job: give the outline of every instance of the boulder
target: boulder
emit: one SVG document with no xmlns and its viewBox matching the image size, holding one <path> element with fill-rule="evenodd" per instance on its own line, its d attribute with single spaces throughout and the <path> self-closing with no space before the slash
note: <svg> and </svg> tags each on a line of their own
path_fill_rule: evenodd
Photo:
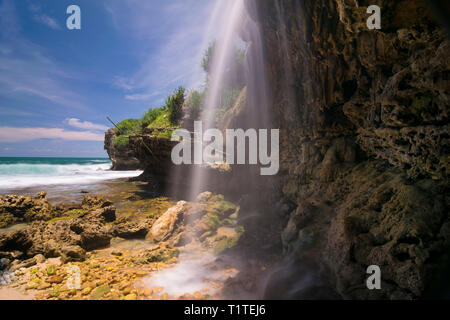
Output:
<svg viewBox="0 0 450 320">
<path fill-rule="evenodd" d="M 185 201 L 179 201 L 177 205 L 167 210 L 153 225 L 150 231 L 145 238 L 158 242 L 163 241 L 169 238 L 174 232 L 180 222 L 183 218 L 184 213 L 186 213 L 189 208 L 189 204 Z"/>
<path fill-rule="evenodd" d="M 115 220 L 115 208 L 109 205 L 109 202 L 97 197 L 91 197 L 85 201 L 85 206 L 101 207 L 97 209 L 83 214 L 77 218 L 47 222 L 38 221 L 33 223 L 25 229 L 13 232 L 0 236 L 0 251 L 6 253 L 1 256 L 9 257 L 14 252 L 20 252 L 24 254 L 28 257 L 43 254 L 46 258 L 62 256 L 68 260 L 80 261 L 84 259 L 84 250 L 88 251 L 108 246 L 112 237 L 110 233 L 110 228 L 107 223 Z"/>
<path fill-rule="evenodd" d="M 129 218 L 121 218 L 114 223 L 110 232 L 111 232 L 112 236 L 127 239 L 144 239 L 149 231 L 151 227 L 152 223 L 152 219 L 146 219 L 142 220 L 134 221 Z"/>
<path fill-rule="evenodd" d="M 75 261 L 84 261 L 86 258 L 86 251 L 82 248 L 79 246 L 68 246 L 61 248 L 62 260 L 63 264 L 64 263 Z"/>
<path fill-rule="evenodd" d="M 28 196 L 7 195 L 3 197 L 0 196 L 0 228 L 4 228 L 12 224 L 20 222 L 45 221 L 52 219 L 60 215 L 59 213 L 55 208 L 48 200 L 45 192 L 39 192 L 36 197 Z"/>
</svg>

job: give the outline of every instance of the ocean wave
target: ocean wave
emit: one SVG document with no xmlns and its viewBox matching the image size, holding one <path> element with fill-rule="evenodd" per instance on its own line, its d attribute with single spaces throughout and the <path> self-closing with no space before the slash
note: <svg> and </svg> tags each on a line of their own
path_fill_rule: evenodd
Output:
<svg viewBox="0 0 450 320">
<path fill-rule="evenodd" d="M 31 164 L 27 163 L 5 164 L 0 164 L 0 190 L 4 191 L 10 189 L 26 188 L 30 187 L 52 185 L 89 184 L 106 180 L 133 177 L 140 175 L 143 171 L 110 171 L 111 165 L 111 161 L 97 160 L 93 160 L 99 162 L 95 164 L 91 161 L 86 164 Z"/>
</svg>

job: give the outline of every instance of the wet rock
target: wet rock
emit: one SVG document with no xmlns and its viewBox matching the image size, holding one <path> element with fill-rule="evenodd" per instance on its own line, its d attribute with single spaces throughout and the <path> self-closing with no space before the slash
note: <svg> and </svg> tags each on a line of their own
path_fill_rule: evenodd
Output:
<svg viewBox="0 0 450 320">
<path fill-rule="evenodd" d="M 85 202 L 94 207 L 101 206 L 105 207 L 81 214 L 78 218 L 66 219 L 58 220 L 50 222 L 34 222 L 28 227 L 22 230 L 4 235 L 0 240 L 0 250 L 8 252 L 18 251 L 24 253 L 28 256 L 34 256 L 37 254 L 42 254 L 46 257 L 57 257 L 63 255 L 66 259 L 71 259 L 71 254 L 74 253 L 73 260 L 81 259 L 82 255 L 78 249 L 68 255 L 62 252 L 62 248 L 78 246 L 87 251 L 108 246 L 112 237 L 109 231 L 108 222 L 115 220 L 115 208 L 106 205 L 110 203 L 99 198 L 91 198 Z M 74 254 L 78 250 L 80 254 Z"/>
<path fill-rule="evenodd" d="M 151 227 L 152 223 L 152 219 L 134 220 L 127 218 L 122 218 L 115 222 L 111 229 L 111 233 L 114 237 L 118 237 L 126 239 L 144 239 L 149 231 Z"/>
<path fill-rule="evenodd" d="M 90 297 L 92 300 L 98 300 L 105 296 L 106 294 L 110 292 L 110 288 L 107 286 L 102 285 L 94 289 L 91 294 Z"/>
<path fill-rule="evenodd" d="M 41 263 L 45 262 L 46 259 L 44 255 L 40 254 L 37 255 L 33 258 L 35 259 L 37 264 L 41 264 Z"/>
<path fill-rule="evenodd" d="M 67 246 L 61 248 L 62 262 L 65 263 L 76 261 L 84 261 L 86 258 L 86 251 L 82 248 L 79 246 Z"/>
<path fill-rule="evenodd" d="M 336 279 L 334 284 L 342 296 L 361 299 L 407 297 L 424 297 L 444 277 L 449 264 L 446 220 L 449 156 L 448 114 L 449 96 L 448 75 L 450 56 L 448 37 L 427 9 L 425 1 L 382 1 L 378 3 L 392 19 L 383 19 L 383 31 L 368 31 L 365 24 L 367 4 L 340 0 L 333 2 L 308 0 L 302 4 L 293 0 L 267 2 L 250 0 L 262 22 L 261 30 L 264 35 L 265 66 L 268 71 L 268 87 L 272 88 L 273 114 L 281 126 L 279 187 L 284 202 L 296 204 L 279 220 L 283 225 L 282 239 L 285 254 L 292 260 L 306 259 L 331 270 L 329 277 Z M 379 264 L 389 284 L 381 292 L 368 294 L 366 289 L 356 289 L 364 280 L 364 266 Z M 288 284 L 304 278 L 303 272 L 314 273 L 296 265 L 284 281 Z M 321 294 L 323 287 L 298 292 L 299 296 Z M 287 287 L 278 291 L 276 297 L 293 291 Z M 248 85 L 247 98 L 257 94 Z M 313 232 L 312 240 L 304 230 Z"/>
<path fill-rule="evenodd" d="M 116 220 L 116 210 L 114 206 L 109 206 L 104 208 L 98 209 L 94 211 L 90 214 L 91 216 L 103 219 L 106 222 L 112 222 Z"/>
<path fill-rule="evenodd" d="M 158 242 L 163 241 L 169 238 L 173 233 L 177 226 L 183 218 L 183 214 L 189 209 L 189 204 L 184 201 L 179 201 L 177 205 L 171 208 L 158 219 L 153 225 L 149 233 L 145 238 Z"/>
<path fill-rule="evenodd" d="M 22 268 L 28 268 L 37 264 L 37 262 L 35 258 L 31 258 L 23 261 L 19 260 L 14 260 L 11 264 L 9 268 L 10 271 L 13 272 L 18 270 Z"/>
<path fill-rule="evenodd" d="M 117 136 L 115 133 L 115 129 L 109 129 L 105 134 L 105 140 L 104 147 L 108 154 L 113 164 L 112 170 L 126 171 L 129 170 L 138 170 L 142 168 L 141 164 L 134 154 L 134 150 L 128 147 L 124 147 L 118 148 L 114 143 L 114 141 Z"/>
<path fill-rule="evenodd" d="M 91 210 L 104 208 L 112 206 L 112 202 L 107 199 L 104 197 L 99 195 L 93 196 L 85 195 L 82 201 L 82 207 L 85 209 Z"/>
<path fill-rule="evenodd" d="M 166 245 L 166 244 L 162 243 L 153 247 L 154 248 L 144 250 L 140 255 L 133 260 L 137 264 L 146 264 L 156 262 L 166 262 L 179 255 L 179 250 Z"/>
<path fill-rule="evenodd" d="M 28 222 L 42 220 L 47 221 L 60 215 L 53 205 L 49 203 L 45 192 L 39 192 L 36 197 L 26 196 L 7 195 L 3 197 L 0 196 L 0 228 L 6 227 L 14 223 L 21 222 Z"/>
</svg>

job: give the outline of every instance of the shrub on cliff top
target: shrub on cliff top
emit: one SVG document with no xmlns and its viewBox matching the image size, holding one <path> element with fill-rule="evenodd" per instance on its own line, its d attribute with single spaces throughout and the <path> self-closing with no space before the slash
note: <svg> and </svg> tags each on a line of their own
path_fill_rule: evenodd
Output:
<svg viewBox="0 0 450 320">
<path fill-rule="evenodd" d="M 149 109 L 144 115 L 141 119 L 142 122 L 145 127 L 146 127 L 153 123 L 157 118 L 166 113 L 167 113 L 167 110 L 166 106 L 164 106 L 157 108 L 153 109 Z"/>
<path fill-rule="evenodd" d="M 139 119 L 127 119 L 118 123 L 117 126 L 116 133 L 120 135 L 127 135 L 138 134 L 142 132 L 142 121 Z"/>
<path fill-rule="evenodd" d="M 121 149 L 127 147 L 129 143 L 129 138 L 124 136 L 118 136 L 114 139 L 113 143 L 116 148 Z"/>
<path fill-rule="evenodd" d="M 172 124 L 178 124 L 176 123 L 180 120 L 182 113 L 182 108 L 184 103 L 185 97 L 185 88 L 181 86 L 180 86 L 172 95 L 167 98 L 166 103 L 167 110 L 169 111 L 169 119 Z"/>
</svg>

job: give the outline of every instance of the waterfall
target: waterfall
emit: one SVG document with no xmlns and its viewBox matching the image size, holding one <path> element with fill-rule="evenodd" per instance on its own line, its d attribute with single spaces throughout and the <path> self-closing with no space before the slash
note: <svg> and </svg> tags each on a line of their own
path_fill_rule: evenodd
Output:
<svg viewBox="0 0 450 320">
<path fill-rule="evenodd" d="M 227 71 L 233 62 L 234 54 L 236 46 L 239 41 L 239 30 L 242 25 L 244 14 L 244 0 L 238 0 L 234 1 L 226 1 L 226 6 L 222 12 L 227 22 L 220 27 L 216 36 L 215 49 L 212 58 L 209 86 L 207 90 L 203 113 L 201 119 L 204 129 L 214 128 L 215 124 L 216 114 L 221 102 L 220 99 L 223 86 L 229 79 L 230 75 Z M 191 181 L 190 198 L 195 199 L 198 194 L 203 190 L 204 184 L 207 177 L 205 171 L 201 166 L 194 166 Z M 203 137 L 193 137 L 197 141 L 202 141 Z M 218 6 L 225 2 L 218 0 Z"/>
</svg>

